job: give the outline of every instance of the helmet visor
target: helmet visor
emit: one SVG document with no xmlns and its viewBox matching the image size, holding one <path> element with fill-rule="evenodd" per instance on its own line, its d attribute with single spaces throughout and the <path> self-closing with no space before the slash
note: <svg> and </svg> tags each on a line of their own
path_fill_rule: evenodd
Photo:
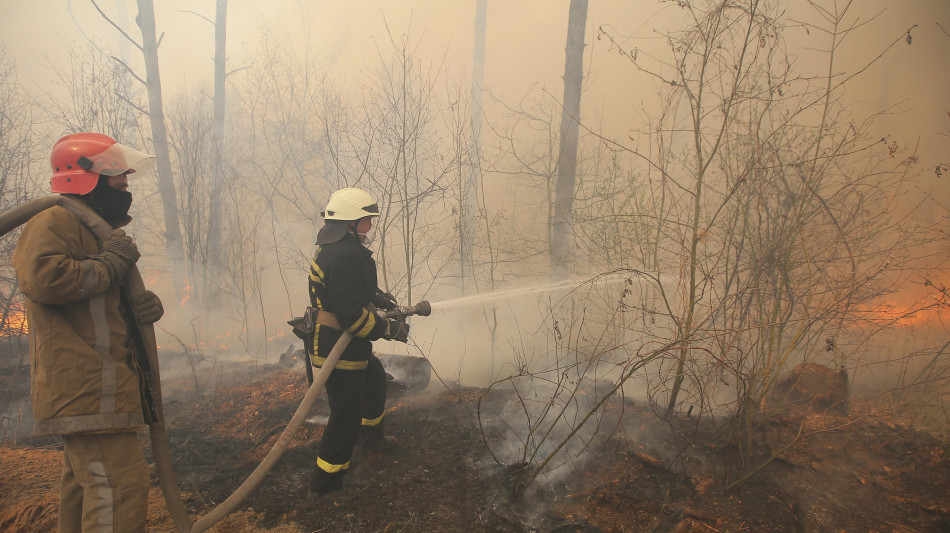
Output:
<svg viewBox="0 0 950 533">
<path fill-rule="evenodd" d="M 117 143 L 112 145 L 104 151 L 89 157 L 81 157 L 78 164 L 88 172 L 109 176 L 116 176 L 127 172 L 132 173 L 147 170 L 155 162 L 156 157 L 121 144 Z"/>
</svg>

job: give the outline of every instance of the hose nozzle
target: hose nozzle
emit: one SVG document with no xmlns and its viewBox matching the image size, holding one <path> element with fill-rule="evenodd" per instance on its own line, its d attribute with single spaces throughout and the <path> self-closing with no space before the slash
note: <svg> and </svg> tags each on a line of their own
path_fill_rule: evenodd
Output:
<svg viewBox="0 0 950 533">
<path fill-rule="evenodd" d="M 404 318 L 412 315 L 427 316 L 431 315 L 431 304 L 427 301 L 423 300 L 412 306 L 398 306 L 393 309 L 382 311 L 382 317 L 389 319 L 395 319 Z"/>
<path fill-rule="evenodd" d="M 429 316 L 432 310 L 430 302 L 424 300 L 417 303 L 413 308 L 413 314 L 421 316 Z"/>
</svg>

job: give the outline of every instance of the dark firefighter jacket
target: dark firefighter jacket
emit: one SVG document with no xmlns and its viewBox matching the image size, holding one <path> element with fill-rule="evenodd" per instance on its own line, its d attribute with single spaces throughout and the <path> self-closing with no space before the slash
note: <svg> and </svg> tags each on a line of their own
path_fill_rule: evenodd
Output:
<svg viewBox="0 0 950 533">
<path fill-rule="evenodd" d="M 87 258 L 100 252 L 100 244 L 94 235 L 72 212 L 61 206 L 55 206 L 39 213 L 26 224 L 13 254 L 12 261 L 21 290 L 26 297 L 31 353 L 31 390 L 34 418 L 34 432 L 39 435 L 137 430 L 145 428 L 139 374 L 127 340 L 127 326 L 120 309 L 120 289 L 110 285 L 109 277 L 102 264 Z"/>
<path fill-rule="evenodd" d="M 311 264 L 309 283 L 311 306 L 317 309 L 335 314 L 340 326 L 353 336 L 335 368 L 346 370 L 361 370 L 366 368 L 372 349 L 371 341 L 381 338 L 388 330 L 388 322 L 375 314 L 370 306 L 376 295 L 377 289 L 376 264 L 369 249 L 362 245 L 356 237 L 347 233 L 340 241 L 318 246 Z M 340 334 L 339 330 L 318 324 L 314 331 L 312 363 L 321 367 Z"/>
</svg>

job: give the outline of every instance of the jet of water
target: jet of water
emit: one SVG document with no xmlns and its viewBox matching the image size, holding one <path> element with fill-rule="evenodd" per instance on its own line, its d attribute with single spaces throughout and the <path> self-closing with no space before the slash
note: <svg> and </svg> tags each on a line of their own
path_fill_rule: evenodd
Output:
<svg viewBox="0 0 950 533">
<path fill-rule="evenodd" d="M 445 311 L 481 305 L 486 303 L 509 300 L 529 295 L 571 289 L 596 279 L 601 278 L 609 283 L 621 281 L 627 277 L 625 274 L 619 274 L 592 278 L 566 280 L 495 291 L 452 299 L 440 302 L 431 302 L 432 311 Z"/>
</svg>

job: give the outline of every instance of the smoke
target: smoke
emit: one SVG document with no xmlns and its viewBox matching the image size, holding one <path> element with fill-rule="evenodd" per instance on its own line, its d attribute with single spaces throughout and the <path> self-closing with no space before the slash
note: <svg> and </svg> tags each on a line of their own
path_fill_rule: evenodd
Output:
<svg viewBox="0 0 950 533">
<path fill-rule="evenodd" d="M 518 475 L 538 476 L 533 482 L 525 477 L 522 481 L 541 493 L 575 476 L 609 439 L 621 433 L 620 417 L 625 401 L 646 398 L 642 383 L 629 379 L 622 388 L 617 385 L 647 338 L 658 338 L 668 334 L 654 316 L 656 307 L 651 295 L 652 282 L 629 271 L 599 277 L 558 282 L 527 283 L 488 293 L 432 302 L 432 316 L 412 318 L 412 345 L 405 347 L 408 353 L 427 356 L 435 371 L 431 388 L 440 386 L 435 377 L 449 385 L 473 386 L 488 390 L 478 405 L 479 422 L 491 452 L 480 462 L 495 465 L 487 468 L 487 475 L 502 475 L 514 465 L 525 465 Z"/>
</svg>

